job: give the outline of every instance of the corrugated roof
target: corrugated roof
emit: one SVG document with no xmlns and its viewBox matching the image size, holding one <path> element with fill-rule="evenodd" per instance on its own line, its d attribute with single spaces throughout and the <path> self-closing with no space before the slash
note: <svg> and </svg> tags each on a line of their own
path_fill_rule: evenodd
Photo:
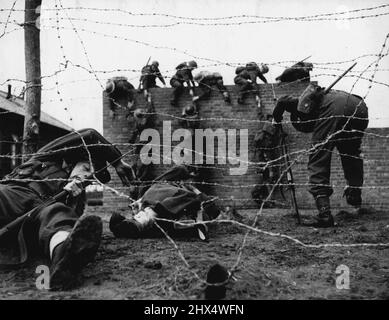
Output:
<svg viewBox="0 0 389 320">
<path fill-rule="evenodd" d="M 22 116 L 24 117 L 25 113 L 25 101 L 22 99 L 13 96 L 11 100 L 6 99 L 7 93 L 0 91 L 0 108 Z M 41 122 L 59 128 L 69 131 L 74 130 L 69 126 L 60 121 L 44 112 L 41 112 Z"/>
</svg>

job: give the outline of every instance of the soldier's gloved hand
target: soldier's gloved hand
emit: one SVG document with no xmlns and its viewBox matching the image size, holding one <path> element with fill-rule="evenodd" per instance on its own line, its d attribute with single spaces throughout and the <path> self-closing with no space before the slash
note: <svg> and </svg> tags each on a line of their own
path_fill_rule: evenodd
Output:
<svg viewBox="0 0 389 320">
<path fill-rule="evenodd" d="M 64 190 L 68 191 L 73 197 L 77 197 L 78 196 L 82 193 L 83 189 L 82 182 L 79 178 L 74 178 L 73 180 L 66 185 L 65 184 Z"/>
<path fill-rule="evenodd" d="M 115 169 L 117 173 L 123 184 L 123 185 L 128 186 L 129 186 L 131 181 L 133 181 L 136 177 L 135 173 L 131 165 L 122 160 L 121 160 L 115 165 Z"/>
</svg>

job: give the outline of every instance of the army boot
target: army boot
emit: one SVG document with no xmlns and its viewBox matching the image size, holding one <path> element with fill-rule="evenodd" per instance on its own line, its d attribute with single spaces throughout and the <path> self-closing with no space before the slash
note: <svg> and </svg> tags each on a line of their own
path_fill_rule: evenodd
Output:
<svg viewBox="0 0 389 320">
<path fill-rule="evenodd" d="M 52 263 L 50 269 L 50 290 L 59 290 L 68 289 L 74 286 L 78 275 L 85 266 L 94 259 L 101 242 L 102 230 L 102 223 L 101 218 L 94 216 L 88 216 L 79 220 L 67 237 L 66 240 L 56 246 L 52 255 Z"/>
<path fill-rule="evenodd" d="M 333 227 L 334 225 L 334 220 L 332 215 L 331 214 L 330 205 L 330 201 L 328 196 L 317 196 L 315 199 L 317 208 L 318 210 L 318 215 L 312 220 L 314 221 L 304 222 L 303 225 L 310 226 L 318 228 L 322 228 Z"/>
<path fill-rule="evenodd" d="M 362 203 L 361 193 L 361 189 L 356 187 L 348 187 L 350 186 L 346 187 L 344 191 L 344 195 L 348 204 L 356 208 L 357 209 L 361 207 Z"/>
</svg>

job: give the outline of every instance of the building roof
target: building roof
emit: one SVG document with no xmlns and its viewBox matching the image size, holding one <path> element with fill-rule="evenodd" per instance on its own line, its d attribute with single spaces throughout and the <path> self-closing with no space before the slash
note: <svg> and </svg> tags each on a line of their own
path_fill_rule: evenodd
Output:
<svg viewBox="0 0 389 320">
<path fill-rule="evenodd" d="M 5 110 L 19 115 L 24 117 L 25 113 L 25 102 L 23 99 L 13 96 L 12 99 L 6 99 L 7 93 L 0 90 L 0 108 Z M 69 131 L 74 130 L 69 126 L 60 121 L 44 112 L 41 112 L 41 117 L 40 121 L 43 123 L 62 129 Z"/>
</svg>

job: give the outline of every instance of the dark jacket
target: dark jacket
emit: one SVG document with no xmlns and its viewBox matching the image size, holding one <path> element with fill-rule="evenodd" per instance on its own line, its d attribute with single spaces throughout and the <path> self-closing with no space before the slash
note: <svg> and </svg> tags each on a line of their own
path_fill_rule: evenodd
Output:
<svg viewBox="0 0 389 320">
<path fill-rule="evenodd" d="M 147 65 L 142 68 L 141 73 L 142 74 L 141 77 L 140 81 L 142 81 L 146 78 L 145 77 L 151 78 L 152 82 L 156 82 L 155 81 L 158 76 L 158 78 L 165 86 L 165 80 L 162 75 L 159 69 L 156 65 Z"/>
</svg>

